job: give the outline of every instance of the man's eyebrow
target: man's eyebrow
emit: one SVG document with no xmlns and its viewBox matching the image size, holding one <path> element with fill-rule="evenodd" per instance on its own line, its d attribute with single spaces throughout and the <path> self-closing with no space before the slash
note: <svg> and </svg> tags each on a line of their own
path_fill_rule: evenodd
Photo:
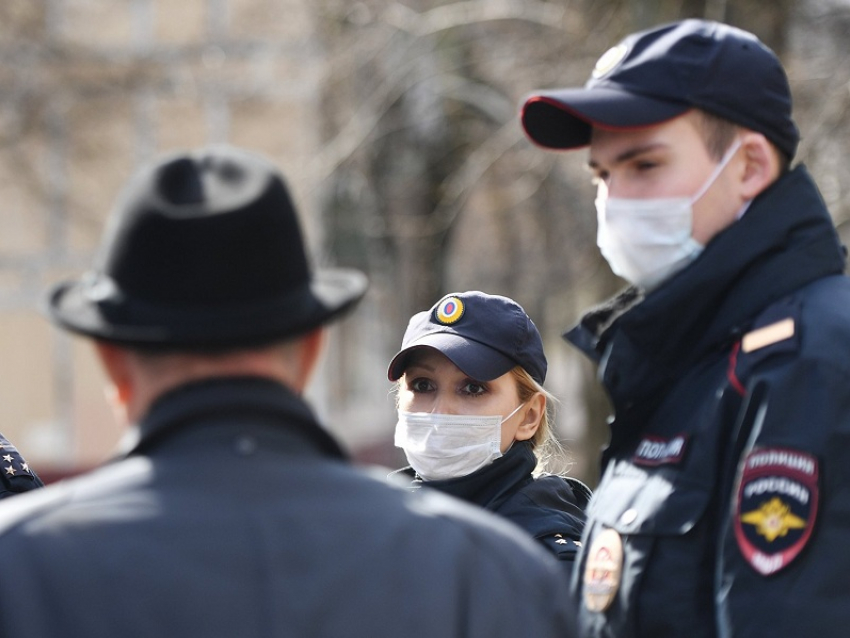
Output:
<svg viewBox="0 0 850 638">
<path fill-rule="evenodd" d="M 659 142 L 654 142 L 627 149 L 614 158 L 612 165 L 617 165 L 630 160 L 640 155 L 666 146 L 666 144 Z M 599 163 L 591 157 L 588 161 L 588 168 L 595 169 L 599 168 Z"/>
</svg>

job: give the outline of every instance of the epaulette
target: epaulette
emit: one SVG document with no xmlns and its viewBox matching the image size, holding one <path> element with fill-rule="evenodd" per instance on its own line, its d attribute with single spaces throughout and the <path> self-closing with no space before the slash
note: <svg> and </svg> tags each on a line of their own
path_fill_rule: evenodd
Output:
<svg viewBox="0 0 850 638">
<path fill-rule="evenodd" d="M 17 450 L 4 436 L 0 434 L 0 499 L 43 486 L 42 482 Z"/>
<path fill-rule="evenodd" d="M 548 550 L 552 552 L 559 560 L 574 560 L 577 553 L 581 546 L 581 542 L 567 537 L 561 534 L 558 533 L 538 538 L 538 540 L 546 546 Z"/>
<path fill-rule="evenodd" d="M 800 336 L 799 331 L 801 310 L 798 304 L 787 298 L 779 301 L 766 308 L 757 318 L 753 324 L 731 351 L 727 376 L 733 388 L 743 396 L 746 392 L 746 381 L 754 368 L 766 359 L 784 354 L 792 354 L 800 349 Z"/>
</svg>

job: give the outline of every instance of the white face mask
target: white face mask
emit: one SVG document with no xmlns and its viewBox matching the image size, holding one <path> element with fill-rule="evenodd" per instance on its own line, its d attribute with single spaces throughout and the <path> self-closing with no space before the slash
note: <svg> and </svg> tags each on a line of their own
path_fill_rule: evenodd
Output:
<svg viewBox="0 0 850 638">
<path fill-rule="evenodd" d="M 597 244 L 614 273 L 634 284 L 650 290 L 688 265 L 702 252 L 703 246 L 692 238 L 693 204 L 697 202 L 714 182 L 741 145 L 741 139 L 736 139 L 698 192 L 691 197 L 646 199 L 597 198 L 596 203 L 598 222 Z"/>
<path fill-rule="evenodd" d="M 410 465 L 423 480 L 441 480 L 465 476 L 474 472 L 502 456 L 501 448 L 501 425 L 517 413 L 524 404 L 520 405 L 505 418 L 498 415 L 489 416 L 441 414 L 419 412 L 415 413 L 399 411 L 395 435 L 395 446 L 403 449 Z"/>
</svg>

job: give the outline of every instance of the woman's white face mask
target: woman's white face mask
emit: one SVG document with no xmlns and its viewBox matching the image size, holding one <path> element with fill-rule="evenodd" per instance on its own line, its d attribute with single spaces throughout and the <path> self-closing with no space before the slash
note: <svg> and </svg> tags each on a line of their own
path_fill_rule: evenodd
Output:
<svg viewBox="0 0 850 638">
<path fill-rule="evenodd" d="M 399 411 L 395 435 L 395 446 L 403 449 L 409 464 L 423 480 L 441 480 L 466 476 L 487 465 L 503 455 L 500 449 L 502 424 L 515 415 L 524 404 L 521 404 L 503 419 L 500 415 L 489 416 L 443 414 Z"/>
<path fill-rule="evenodd" d="M 693 206 L 707 191 L 728 163 L 741 144 L 739 137 L 731 145 L 701 188 L 691 197 L 645 199 L 633 199 L 598 197 L 596 203 L 598 222 L 597 244 L 614 273 L 634 284 L 650 290 L 687 266 L 701 253 L 704 247 L 692 237 L 693 217 Z"/>
</svg>

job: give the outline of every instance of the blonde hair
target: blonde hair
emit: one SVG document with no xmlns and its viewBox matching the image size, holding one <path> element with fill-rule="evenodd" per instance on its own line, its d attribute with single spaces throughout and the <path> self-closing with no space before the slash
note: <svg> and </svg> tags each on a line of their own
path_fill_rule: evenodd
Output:
<svg viewBox="0 0 850 638">
<path fill-rule="evenodd" d="M 515 380 L 520 401 L 524 403 L 536 393 L 541 393 L 545 399 L 545 408 L 541 417 L 540 424 L 531 441 L 538 462 L 534 474 L 551 473 L 559 474 L 566 472 L 570 463 L 567 452 L 555 435 L 554 427 L 555 406 L 557 399 L 539 383 L 521 366 L 516 366 L 510 372 Z"/>
</svg>

